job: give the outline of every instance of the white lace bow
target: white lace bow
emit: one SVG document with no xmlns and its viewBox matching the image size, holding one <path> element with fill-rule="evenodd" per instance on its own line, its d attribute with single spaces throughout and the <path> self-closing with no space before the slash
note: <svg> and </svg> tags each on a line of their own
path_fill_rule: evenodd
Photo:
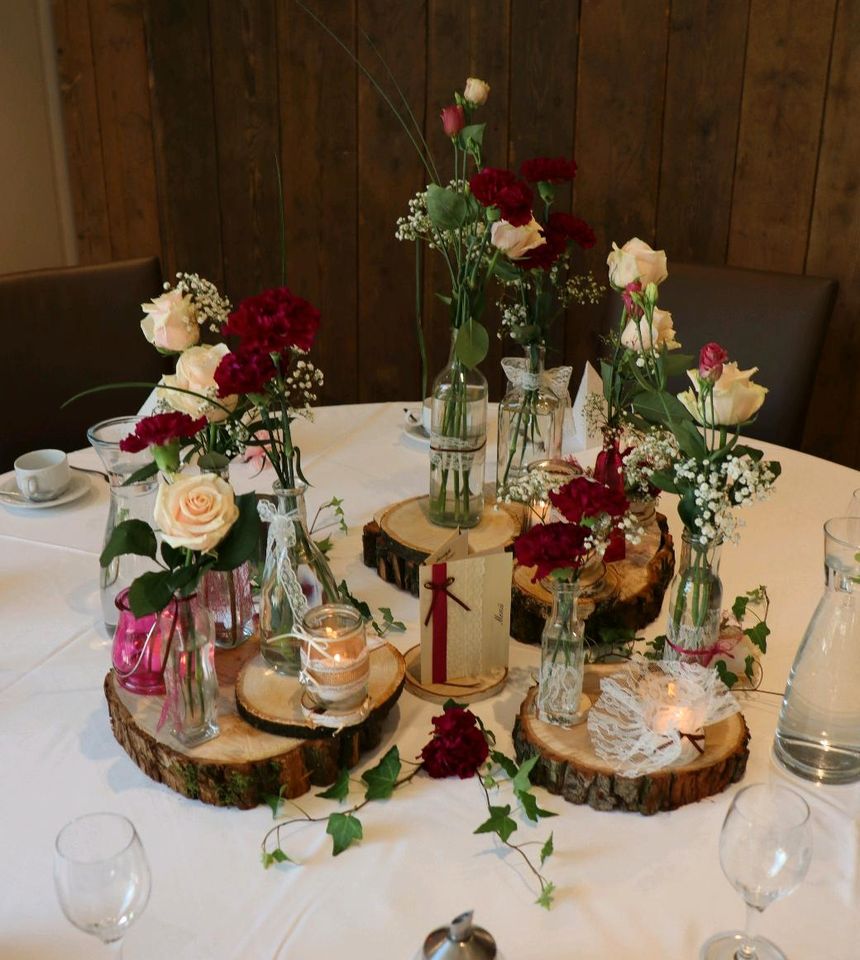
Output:
<svg viewBox="0 0 860 960">
<path fill-rule="evenodd" d="M 572 373 L 572 366 L 560 366 L 555 368 L 544 370 L 539 374 L 534 373 L 529 370 L 527 360 L 523 358 L 503 358 L 501 364 L 507 379 L 513 387 L 529 391 L 533 391 L 543 387 L 549 390 L 562 401 L 566 398 Z"/>
</svg>

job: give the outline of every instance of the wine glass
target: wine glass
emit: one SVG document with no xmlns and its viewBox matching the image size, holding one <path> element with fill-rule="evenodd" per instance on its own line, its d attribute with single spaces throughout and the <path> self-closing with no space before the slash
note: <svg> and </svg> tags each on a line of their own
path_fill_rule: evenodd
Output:
<svg viewBox="0 0 860 960">
<path fill-rule="evenodd" d="M 720 840 L 720 862 L 726 877 L 745 900 L 747 907 L 746 930 L 718 934 L 708 940 L 701 949 L 700 960 L 785 960 L 785 956 L 774 943 L 752 934 L 753 920 L 771 903 L 790 894 L 805 877 L 811 857 L 812 843 L 809 807 L 799 794 L 784 786 L 762 783 L 749 786 L 739 791 L 733 800 L 723 825 Z"/>
<path fill-rule="evenodd" d="M 122 958 L 122 939 L 131 924 L 145 908 L 150 894 L 150 871 L 141 842 L 132 823 L 121 815 L 109 813 L 94 813 L 77 818 L 66 825 L 57 836 L 55 847 L 54 880 L 58 898 L 63 911 L 69 921 L 83 931 L 97 936 L 103 943 L 112 947 L 114 957 Z"/>
</svg>

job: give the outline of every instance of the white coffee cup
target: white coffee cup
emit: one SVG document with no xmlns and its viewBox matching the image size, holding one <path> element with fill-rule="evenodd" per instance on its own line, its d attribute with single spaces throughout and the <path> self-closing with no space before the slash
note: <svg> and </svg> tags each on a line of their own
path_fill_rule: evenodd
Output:
<svg viewBox="0 0 860 960">
<path fill-rule="evenodd" d="M 17 458 L 14 463 L 16 482 L 19 490 L 25 497 L 33 501 L 48 501 L 54 499 L 64 492 L 71 480 L 71 473 L 66 454 L 62 451 L 54 449 L 44 449 L 27 453 Z"/>
</svg>

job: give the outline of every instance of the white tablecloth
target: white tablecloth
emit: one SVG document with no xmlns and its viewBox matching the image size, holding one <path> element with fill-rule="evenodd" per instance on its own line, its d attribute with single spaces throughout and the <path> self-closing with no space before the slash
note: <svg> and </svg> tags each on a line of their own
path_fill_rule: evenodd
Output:
<svg viewBox="0 0 860 960">
<path fill-rule="evenodd" d="M 534 905 L 536 886 L 516 856 L 473 829 L 487 816 L 478 782 L 417 778 L 388 801 L 362 810 L 364 843 L 332 859 L 330 839 L 319 825 L 297 829 L 286 846 L 301 865 L 262 870 L 259 843 L 272 821 L 270 809 L 219 809 L 183 798 L 146 778 L 113 740 L 101 689 L 111 647 L 98 613 L 97 562 L 109 494 L 103 481 L 94 477 L 90 494 L 73 504 L 39 512 L 0 510 L 0 740 L 4 783 L 0 832 L 0 958 L 72 960 L 102 956 L 100 945 L 68 924 L 56 903 L 51 877 L 53 838 L 67 820 L 95 809 L 123 812 L 137 825 L 152 866 L 151 904 L 127 936 L 126 960 L 235 960 L 239 958 L 413 958 L 428 931 L 473 907 L 477 922 L 492 931 L 506 960 L 558 957 L 688 960 L 711 933 L 741 925 L 744 908 L 719 867 L 717 836 L 735 788 L 698 804 L 648 818 L 575 806 L 541 792 L 541 804 L 560 814 L 536 827 L 523 820 L 514 839 L 542 841 L 552 829 L 556 851 L 545 871 L 557 887 L 556 904 L 549 913 Z M 784 463 L 775 498 L 748 511 L 741 544 L 724 548 L 722 571 L 727 597 L 766 582 L 773 601 L 764 687 L 781 692 L 793 657 L 822 585 L 822 523 L 843 512 L 860 473 L 791 451 L 768 450 Z M 410 629 L 391 638 L 402 650 L 416 643 L 417 601 L 383 582 L 360 561 L 361 526 L 384 505 L 426 489 L 426 449 L 403 433 L 402 403 L 322 408 L 314 424 L 295 429 L 311 489 L 309 511 L 332 495 L 343 497 L 350 533 L 336 538 L 332 566 L 359 597 L 390 608 Z M 745 784 L 776 777 L 789 781 L 809 798 L 814 810 L 815 856 L 807 880 L 792 896 L 766 910 L 759 927 L 797 960 L 855 960 L 860 954 L 858 859 L 860 792 L 856 786 L 823 789 L 786 777 L 770 758 L 779 698 L 760 693 L 742 697 L 753 740 Z M 500 695 L 474 707 L 509 754 L 511 724 L 537 662 L 538 649 L 511 642 L 511 681 Z M 414 758 L 428 738 L 436 708 L 404 692 L 370 764 L 396 742 L 403 757 Z M 233 475 L 239 490 L 270 488 L 270 470 L 253 480 L 247 466 L 236 466 Z M 308 794 L 301 805 L 314 815 L 329 813 L 333 804 Z M 671 498 L 664 505 L 675 535 L 681 533 Z M 73 463 L 97 466 L 94 453 L 75 453 Z M 660 620 L 647 633 L 662 632 Z"/>
</svg>

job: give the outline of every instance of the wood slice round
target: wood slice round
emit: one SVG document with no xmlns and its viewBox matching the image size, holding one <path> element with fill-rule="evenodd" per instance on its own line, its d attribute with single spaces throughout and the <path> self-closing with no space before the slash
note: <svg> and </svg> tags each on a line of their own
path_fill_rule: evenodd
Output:
<svg viewBox="0 0 860 960">
<path fill-rule="evenodd" d="M 420 674 L 421 649 L 420 644 L 409 649 L 404 655 L 406 670 L 406 685 L 409 692 L 420 698 L 434 703 L 443 704 L 450 698 L 462 703 L 471 703 L 486 699 L 498 693 L 504 686 L 507 680 L 508 667 L 501 667 L 485 674 L 473 677 L 465 677 L 442 683 L 421 683 Z"/>
<path fill-rule="evenodd" d="M 398 502 L 384 509 L 377 519 L 365 525 L 363 533 L 363 557 L 365 564 L 375 568 L 382 579 L 418 596 L 419 592 L 419 568 L 426 558 L 440 547 L 454 534 L 456 529 L 434 525 L 429 518 L 429 497 L 423 496 Z M 515 505 L 497 504 L 488 493 L 480 522 L 469 530 L 469 544 L 471 552 L 480 552 L 510 547 L 521 528 L 520 514 Z"/>
<path fill-rule="evenodd" d="M 123 690 L 112 671 L 106 675 L 104 687 L 113 735 L 137 766 L 152 779 L 185 796 L 215 805 L 251 809 L 282 789 L 288 799 L 303 795 L 313 786 L 325 787 L 333 783 L 342 767 L 354 767 L 365 753 L 381 741 L 383 721 L 402 690 L 402 681 L 394 694 L 361 725 L 333 736 L 327 730 L 312 738 L 286 738 L 251 727 L 237 713 L 234 685 L 242 666 L 258 653 L 258 643 L 254 637 L 236 650 L 215 652 L 220 688 L 217 717 L 221 732 L 218 737 L 192 749 L 182 747 L 170 736 L 167 726 L 157 729 L 164 697 L 145 697 Z"/>
<path fill-rule="evenodd" d="M 742 714 L 737 713 L 724 720 L 705 728 L 704 752 L 691 762 L 633 778 L 621 776 L 594 752 L 586 722 L 570 728 L 564 728 L 538 720 L 535 709 L 536 685 L 528 691 L 515 721 L 513 737 L 517 759 L 521 762 L 535 755 L 540 756 L 532 772 L 533 782 L 575 804 L 587 804 L 597 810 L 625 810 L 649 815 L 660 811 L 671 810 L 718 793 L 743 778 L 749 754 L 748 745 L 750 734 Z M 621 668 L 616 664 L 586 666 L 583 691 L 593 703 L 600 694 L 599 679 Z"/>
<path fill-rule="evenodd" d="M 580 615 L 585 621 L 586 642 L 593 647 L 602 648 L 601 633 L 604 628 L 625 627 L 637 632 L 659 616 L 665 591 L 674 573 L 674 553 L 673 542 L 665 516 L 657 513 L 656 521 L 648 526 L 639 544 L 627 546 L 627 555 L 623 560 L 607 564 L 604 578 L 592 588 L 586 588 L 579 602 Z M 511 636 L 523 642 L 539 644 L 545 621 L 551 610 L 552 596 L 540 582 L 532 583 L 534 568 L 515 566 L 513 578 L 511 612 Z"/>
<path fill-rule="evenodd" d="M 402 654 L 388 642 L 370 651 L 368 694 L 371 704 L 369 716 L 364 720 L 341 731 L 316 725 L 306 717 L 302 708 L 304 689 L 297 678 L 280 675 L 259 654 L 243 666 L 235 683 L 235 696 L 239 715 L 251 725 L 268 733 L 303 739 L 335 736 L 341 733 L 355 732 L 357 728 L 372 721 L 373 717 L 380 712 L 387 713 L 402 691 L 406 669 Z"/>
</svg>

